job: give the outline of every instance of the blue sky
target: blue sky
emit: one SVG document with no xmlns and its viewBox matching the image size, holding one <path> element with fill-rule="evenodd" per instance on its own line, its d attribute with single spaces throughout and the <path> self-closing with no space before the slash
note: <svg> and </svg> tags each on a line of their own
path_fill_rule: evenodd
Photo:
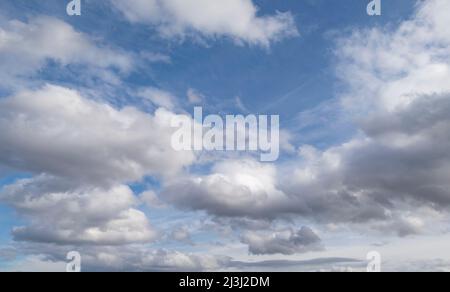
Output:
<svg viewBox="0 0 450 292">
<path fill-rule="evenodd" d="M 215 101 L 225 103 L 237 96 L 241 97 L 245 105 L 258 111 L 263 111 L 282 97 L 290 96 L 271 108 L 275 112 L 281 111 L 289 119 L 305 108 L 310 108 L 336 95 L 336 84 L 333 69 L 333 34 L 349 33 L 353 29 L 401 21 L 409 16 L 413 8 L 410 1 L 400 0 L 383 3 L 385 12 L 383 17 L 369 18 L 365 12 L 366 2 L 357 0 L 347 0 L 340 3 L 333 3 L 329 1 L 282 1 L 282 3 L 269 3 L 272 1 L 260 1 L 261 14 L 277 11 L 292 11 L 301 36 L 276 43 L 269 48 L 237 46 L 228 40 L 220 39 L 202 45 L 190 40 L 180 43 L 159 38 L 152 28 L 133 25 L 124 20 L 105 3 L 94 1 L 86 1 L 82 17 L 70 17 L 65 15 L 65 4 L 61 1 L 47 1 L 43 3 L 36 1 L 26 1 L 6 2 L 2 10 L 19 19 L 26 19 L 29 15 L 40 13 L 57 17 L 73 25 L 78 30 L 100 38 L 109 45 L 133 52 L 149 51 L 167 55 L 171 60 L 171 64 L 158 64 L 142 68 L 125 79 L 130 86 L 156 86 L 170 91 L 180 96 L 184 95 L 188 88 L 195 88 Z M 73 83 L 73 80 L 58 80 L 58 76 L 49 76 L 50 80 Z M 301 86 L 300 92 L 294 91 Z M 54 74 L 60 75 L 61 71 Z"/>
<path fill-rule="evenodd" d="M 4 148 L 0 147 L 0 238 L 0 248 L 16 250 L 17 256 L 12 269 L 60 269 L 67 250 L 79 250 L 87 257 L 88 270 L 152 270 L 156 267 L 172 270 L 218 270 L 240 269 L 226 261 L 225 256 L 242 263 L 276 260 L 299 261 L 295 269 L 346 269 L 349 261 L 306 267 L 299 263 L 304 260 L 342 258 L 355 260 L 354 269 L 364 268 L 365 253 L 376 247 L 391 257 L 389 269 L 400 269 L 410 255 L 397 252 L 402 243 L 416 240 L 425 247 L 438 240 L 446 242 L 447 213 L 435 205 L 447 201 L 446 183 L 442 179 L 448 169 L 446 152 L 424 142 L 433 137 L 444 140 L 444 129 L 435 127 L 431 120 L 446 119 L 431 109 L 444 108 L 448 89 L 444 82 L 449 63 L 436 46 L 449 46 L 440 11 L 446 7 L 445 1 L 433 0 L 426 4 L 405 0 L 383 1 L 382 16 L 370 17 L 366 12 L 367 0 L 282 0 L 232 0 L 234 12 L 217 21 L 208 17 L 206 8 L 192 0 L 192 10 L 180 13 L 175 0 L 155 13 L 141 10 L 139 5 L 157 3 L 153 0 L 132 0 L 127 11 L 116 1 L 82 1 L 82 16 L 66 16 L 66 1 L 6 1 L 0 4 L 0 71 L 0 94 Z M 200 105 L 210 114 L 280 114 L 282 130 L 289 134 L 279 161 L 269 164 L 258 163 L 251 155 L 176 154 L 166 150 L 165 116 L 192 113 L 194 104 L 189 102 L 189 91 L 201 97 Z M 408 118 L 416 112 L 414 107 L 431 106 L 425 125 L 409 130 Z M 437 105 L 423 104 L 418 96 L 433 96 Z M 189 262 L 187 266 L 163 266 L 179 258 Z M 241 18 L 249 18 L 252 23 L 244 28 L 234 26 Z M 417 270 L 437 257 L 417 259 Z M 146 255 L 151 258 L 137 267 L 130 262 Z M 168 101 L 174 105 L 166 108 L 153 99 Z M 270 33 L 269 22 L 279 25 L 278 31 Z M 246 14 L 249 8 L 258 8 L 257 14 Z M 434 164 L 437 156 L 444 162 L 439 167 Z M 425 28 L 430 38 L 420 38 Z M 371 112 L 361 116 L 368 104 Z M 292 269 L 292 265 L 273 269 Z"/>
</svg>

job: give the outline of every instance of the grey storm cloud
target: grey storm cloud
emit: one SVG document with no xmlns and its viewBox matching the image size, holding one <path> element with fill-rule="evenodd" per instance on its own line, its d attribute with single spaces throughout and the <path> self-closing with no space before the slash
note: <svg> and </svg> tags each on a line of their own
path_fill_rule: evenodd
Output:
<svg viewBox="0 0 450 292">
<path fill-rule="evenodd" d="M 294 230 L 290 229 L 286 230 L 270 232 L 248 232 L 244 233 L 241 239 L 243 243 L 248 244 L 250 253 L 256 255 L 279 254 L 290 255 L 299 253 L 303 253 L 311 251 L 319 251 L 323 249 L 321 245 L 321 239 L 315 234 L 313 230 L 307 227 L 303 227 L 299 230 Z"/>
<path fill-rule="evenodd" d="M 164 198 L 184 208 L 204 209 L 215 215 L 232 217 L 275 218 L 284 214 L 298 214 L 308 217 L 314 217 L 320 221 L 337 222 L 367 222 L 373 219 L 394 221 L 393 227 L 397 226 L 401 229 L 400 234 L 415 233 L 416 228 L 389 211 L 404 202 L 416 206 L 425 204 L 437 209 L 444 209 L 450 199 L 448 178 L 450 174 L 450 156 L 448 152 L 450 145 L 450 100 L 448 94 L 424 96 L 393 113 L 385 112 L 372 115 L 361 121 L 361 127 L 366 135 L 364 139 L 356 139 L 347 144 L 330 149 L 323 153 L 307 147 L 301 151 L 302 159 L 300 165 L 291 170 L 278 170 L 282 173 L 277 175 L 276 170 L 253 161 L 226 162 L 226 166 L 219 166 L 215 174 L 204 177 L 180 180 L 166 187 Z M 244 182 L 234 177 L 236 176 L 252 178 Z M 283 171 L 291 171 L 291 175 L 285 177 Z M 257 185 L 267 185 L 258 190 Z"/>
<path fill-rule="evenodd" d="M 165 198 L 183 208 L 204 209 L 215 215 L 229 217 L 249 217 L 259 219 L 270 219 L 296 214 L 323 222 L 336 222 L 362 223 L 374 220 L 391 222 L 386 225 L 374 225 L 373 229 L 395 232 L 402 236 L 420 232 L 421 223 L 403 215 L 401 206 L 412 206 L 418 209 L 425 206 L 441 211 L 446 211 L 450 198 L 448 177 L 450 176 L 450 109 L 449 95 L 432 95 L 423 97 L 394 113 L 384 113 L 367 117 L 361 124 L 366 136 L 362 139 L 356 139 L 345 145 L 334 148 L 322 153 L 314 149 L 302 149 L 303 160 L 292 170 L 279 170 L 281 174 L 272 173 L 268 166 L 263 166 L 255 162 L 237 162 L 225 173 L 223 167 L 213 175 L 204 177 L 181 180 L 168 186 L 165 191 Z M 269 184 L 269 187 L 258 189 L 248 183 L 233 179 L 233 172 L 238 169 L 242 177 L 251 177 L 254 184 Z M 276 181 L 277 176 L 281 176 L 281 183 Z M 292 173 L 285 177 L 283 171 Z"/>
</svg>

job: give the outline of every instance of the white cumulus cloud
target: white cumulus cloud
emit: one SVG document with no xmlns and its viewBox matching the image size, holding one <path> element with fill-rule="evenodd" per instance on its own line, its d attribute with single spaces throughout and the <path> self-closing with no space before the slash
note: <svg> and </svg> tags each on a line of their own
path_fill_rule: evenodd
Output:
<svg viewBox="0 0 450 292">
<path fill-rule="evenodd" d="M 292 15 L 288 12 L 283 13 L 279 12 L 273 15 L 259 15 L 258 7 L 250 0 L 229 0 L 225 1 L 217 0 L 133 0 L 127 1 L 111 0 L 114 6 L 122 12 L 129 21 L 147 24 L 156 26 L 161 34 L 168 37 L 178 36 L 184 36 L 191 33 L 195 33 L 205 37 L 228 37 L 238 42 L 267 46 L 272 42 L 288 36 L 298 35 L 297 29 Z"/>
<path fill-rule="evenodd" d="M 192 152 L 175 152 L 170 145 L 171 137 L 174 130 L 171 126 L 171 121 L 174 114 L 164 109 L 159 109 L 152 115 L 144 113 L 134 108 L 129 107 L 118 110 L 106 104 L 86 99 L 76 91 L 52 85 L 48 85 L 35 91 L 23 91 L 13 96 L 0 100 L 0 129 L 1 133 L 0 154 L 0 163 L 14 168 L 35 173 L 46 173 L 69 178 L 83 182 L 94 182 L 98 184 L 116 182 L 129 182 L 139 180 L 147 175 L 173 175 L 192 163 L 195 157 Z"/>
</svg>

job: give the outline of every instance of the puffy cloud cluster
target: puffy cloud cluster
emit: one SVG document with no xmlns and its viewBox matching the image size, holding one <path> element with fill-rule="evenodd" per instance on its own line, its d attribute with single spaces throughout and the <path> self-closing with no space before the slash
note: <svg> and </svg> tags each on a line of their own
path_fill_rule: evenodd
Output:
<svg viewBox="0 0 450 292">
<path fill-rule="evenodd" d="M 141 204 L 148 201 L 148 195 L 140 200 L 125 183 L 138 181 L 147 176 L 161 177 L 174 176 L 195 160 L 194 154 L 190 152 L 174 152 L 170 146 L 170 140 L 173 130 L 170 124 L 175 114 L 168 110 L 173 107 L 165 101 L 172 97 L 161 91 L 143 91 L 155 105 L 165 107 L 156 110 L 153 114 L 144 112 L 132 107 L 117 109 L 102 101 L 89 99 L 78 91 L 59 86 L 34 83 L 33 78 L 37 72 L 53 62 L 61 66 L 83 66 L 88 74 L 94 73 L 103 78 L 113 77 L 115 71 L 128 72 L 132 67 L 133 61 L 130 55 L 98 45 L 63 21 L 48 17 L 36 17 L 26 22 L 0 20 L 0 69 L 1 85 L 15 93 L 0 99 L 0 162 L 2 174 L 9 174 L 13 171 L 28 174 L 29 178 L 18 180 L 0 188 L 0 202 L 14 208 L 22 220 L 21 226 L 13 228 L 12 235 L 19 252 L 32 255 L 26 263 L 26 270 L 64 270 L 64 256 L 68 249 L 82 250 L 86 270 L 118 269 L 152 270 L 171 269 L 196 270 L 211 269 L 219 265 L 217 259 L 166 251 L 157 251 L 142 246 L 158 239 L 159 235 L 143 212 L 139 210 Z M 2 251 L 2 257 L 7 257 L 6 252 Z M 141 248 L 140 252 L 136 253 L 136 247 Z"/>
<path fill-rule="evenodd" d="M 166 200 L 182 208 L 189 208 L 201 210 L 206 210 L 215 215 L 232 217 L 235 216 L 247 216 L 258 217 L 269 216 L 272 214 L 264 212 L 271 208 L 276 208 L 280 200 L 287 199 L 284 194 L 276 188 L 276 167 L 270 164 L 263 164 L 249 159 L 247 160 L 227 160 L 216 164 L 212 171 L 212 174 L 204 176 L 194 176 L 168 181 L 162 197 Z"/>
<path fill-rule="evenodd" d="M 450 77 L 450 37 L 444 28 L 449 19 L 441 12 L 450 10 L 449 1 L 435 0 L 420 3 L 416 15 L 392 31 L 377 28 L 355 32 L 350 36 L 340 41 L 336 53 L 340 64 L 338 70 L 349 90 L 341 100 L 345 114 L 354 119 L 360 131 L 358 135 L 345 143 L 322 151 L 310 146 L 301 146 L 299 158 L 294 162 L 276 167 L 245 161 L 218 163 L 210 175 L 190 178 L 167 185 L 166 198 L 181 206 L 204 210 L 219 216 L 238 216 L 258 218 L 278 218 L 288 215 L 297 215 L 323 223 L 363 225 L 368 228 L 403 236 L 423 231 L 427 224 L 447 213 L 450 196 L 449 190 L 450 158 L 448 151 L 450 138 L 450 90 L 448 81 Z"/>
<path fill-rule="evenodd" d="M 441 0 L 419 2 L 416 14 L 409 20 L 403 22 L 393 31 L 376 28 L 372 29 L 357 31 L 350 37 L 341 39 L 338 45 L 337 54 L 341 60 L 338 74 L 351 89 L 343 102 L 348 109 L 365 114 L 369 111 L 386 111 L 393 112 L 401 109 L 413 101 L 432 94 L 444 94 L 450 92 L 450 86 L 447 81 L 450 73 L 448 48 L 450 44 L 450 37 L 448 30 L 444 29 L 449 23 L 448 17 L 443 12 L 449 8 L 449 2 Z"/>
<path fill-rule="evenodd" d="M 138 201 L 131 190 L 126 186 L 117 186 L 106 189 L 95 187 L 74 186 L 72 182 L 52 177 L 43 175 L 30 179 L 24 179 L 4 188 L 0 195 L 0 200 L 15 208 L 21 215 L 30 220 L 31 226 L 15 227 L 12 232 L 15 240 L 59 244 L 121 245 L 128 243 L 148 242 L 154 239 L 156 234 L 150 225 L 144 213 L 134 208 L 138 205 Z"/>
<path fill-rule="evenodd" d="M 278 12 L 274 15 L 266 16 L 259 16 L 258 7 L 250 0 L 229 0 L 225 1 L 215 0 L 133 0 L 127 1 L 111 0 L 113 5 L 124 14 L 129 21 L 147 24 L 155 26 L 163 36 L 170 37 L 174 36 L 181 37 L 194 33 L 206 37 L 228 37 L 238 42 L 265 46 L 269 46 L 271 42 L 276 41 L 285 37 L 294 36 L 298 34 L 293 17 L 289 12 L 284 13 Z"/>
<path fill-rule="evenodd" d="M 83 261 L 90 270 L 144 270 L 212 270 L 242 265 L 227 258 L 149 249 L 142 244 L 155 240 L 157 233 L 139 207 L 143 202 L 152 207 L 165 206 L 159 199 L 183 209 L 206 211 L 215 221 L 231 227 L 253 255 L 293 254 L 321 250 L 322 242 L 311 228 L 274 228 L 274 220 L 294 219 L 328 225 L 342 225 L 402 236 L 423 232 L 431 221 L 447 217 L 450 203 L 450 154 L 450 49 L 449 19 L 445 12 L 450 10 L 449 1 L 434 0 L 419 3 L 416 14 L 394 30 L 376 28 L 357 31 L 339 42 L 336 53 L 339 64 L 338 73 L 349 90 L 342 98 L 342 112 L 354 120 L 359 132 L 348 142 L 322 150 L 307 145 L 300 147 L 298 159 L 277 165 L 260 163 L 250 159 L 231 159 L 215 163 L 209 173 L 200 175 L 181 172 L 196 161 L 193 152 L 174 152 L 170 145 L 173 130 L 169 124 L 175 114 L 169 110 L 177 106 L 173 96 L 154 88 L 143 89 L 137 94 L 160 108 L 150 115 L 132 107 L 118 109 L 104 103 L 86 98 L 79 92 L 50 84 L 31 90 L 20 90 L 0 100 L 0 167 L 30 174 L 31 178 L 16 181 L 0 189 L 0 201 L 13 207 L 27 222 L 13 229 L 12 234 L 30 254 L 45 254 L 48 260 L 61 261 L 65 250 L 57 246 L 76 246 L 83 254 Z M 256 6 L 249 0 L 214 1 L 210 0 L 146 0 L 112 1 L 130 21 L 154 25 L 164 36 L 184 36 L 192 33 L 207 37 L 226 36 L 239 42 L 267 46 L 273 41 L 296 33 L 291 14 L 282 12 L 274 16 L 259 16 Z M 64 65 L 79 64 L 107 71 L 111 68 L 128 71 L 131 63 L 128 56 L 106 48 L 98 47 L 67 24 L 51 18 L 38 18 L 29 22 L 9 21 L 0 23 L 0 78 L 11 85 L 11 78 L 33 74 L 50 60 Z M 126 184 L 140 180 L 147 176 L 157 177 L 162 185 L 162 193 L 144 192 L 139 199 Z M 181 242 L 192 243 L 190 231 L 181 227 L 165 237 Z M 187 99 L 195 104 L 205 99 L 190 89 Z"/>
<path fill-rule="evenodd" d="M 1 134 L 0 163 L 14 169 L 27 173 L 35 174 L 33 178 L 21 180 L 3 188 L 0 193 L 0 200 L 15 208 L 19 214 L 28 219 L 29 225 L 15 228 L 12 233 L 15 240 L 62 244 L 117 245 L 151 242 L 156 235 L 145 214 L 137 209 L 141 203 L 125 183 L 139 180 L 148 175 L 160 177 L 175 175 L 194 161 L 194 154 L 175 152 L 170 146 L 171 132 L 170 122 L 174 114 L 164 109 L 157 110 L 153 115 L 145 113 L 133 108 L 116 109 L 106 104 L 84 98 L 78 92 L 57 86 L 48 85 L 35 91 L 22 91 L 13 96 L 0 100 L 0 130 Z"/>
<path fill-rule="evenodd" d="M 27 263 L 37 269 L 54 269 L 60 266 L 68 249 L 79 250 L 83 255 L 83 265 L 88 270 L 167 270 L 210 270 L 222 268 L 230 262 L 228 258 L 181 253 L 174 251 L 156 250 L 149 248 L 147 244 L 159 238 L 167 238 L 192 245 L 189 231 L 182 228 L 170 231 L 165 237 L 159 235 L 140 208 L 143 203 L 151 207 L 164 207 L 154 192 L 146 191 L 138 198 L 127 184 L 151 176 L 158 180 L 172 180 L 196 160 L 193 152 L 175 152 L 171 146 L 173 110 L 178 107 L 175 96 L 155 88 L 148 87 L 133 91 L 144 105 L 153 104 L 154 113 L 144 112 L 133 107 L 116 108 L 105 102 L 95 93 L 95 100 L 76 90 L 44 83 L 39 77 L 56 66 L 59 75 L 61 69 L 70 69 L 63 74 L 84 73 L 75 81 L 81 83 L 93 76 L 113 87 L 122 83 L 118 77 L 133 70 L 135 55 L 103 45 L 63 21 L 50 17 L 37 16 L 24 21 L 0 19 L 0 86 L 6 95 L 0 99 L 0 168 L 1 174 L 24 173 L 27 178 L 9 182 L 0 188 L 0 202 L 13 208 L 22 220 L 18 227 L 13 228 L 12 235 L 21 253 L 32 255 Z M 258 16 L 258 9 L 250 0 L 222 3 L 211 1 L 146 1 L 114 2 L 117 8 L 122 9 L 129 20 L 157 26 L 162 35 L 179 37 L 193 34 L 205 37 L 229 37 L 237 42 L 265 46 L 276 40 L 297 34 L 292 15 L 288 13 L 278 13 L 272 16 Z M 167 62 L 167 56 L 141 52 L 142 59 L 152 62 Z M 191 90 L 187 93 L 191 103 L 198 103 L 202 95 Z M 266 185 L 255 185 L 251 190 L 262 194 Z M 148 5 L 150 10 L 141 8 Z M 242 180 L 236 176 L 232 180 Z"/>
<path fill-rule="evenodd" d="M 170 146 L 171 133 L 175 130 L 169 125 L 174 114 L 164 109 L 157 110 L 152 116 L 131 107 L 118 110 L 106 104 L 84 98 L 78 92 L 57 86 L 48 85 L 36 91 L 22 91 L 11 97 L 0 100 L 0 130 L 2 134 L 0 149 L 0 163 L 14 168 L 35 173 L 45 173 L 68 178 L 82 182 L 105 184 L 113 182 L 130 182 L 138 180 L 147 175 L 173 175 L 194 161 L 194 154 L 189 152 L 176 152 Z"/>
<path fill-rule="evenodd" d="M 446 1 L 436 0 L 419 3 L 416 15 L 393 31 L 382 30 L 378 28 L 355 32 L 351 37 L 340 40 L 337 55 L 341 62 L 338 71 L 349 89 L 342 102 L 345 112 L 356 120 L 362 134 L 344 144 L 322 151 L 309 147 L 302 148 L 302 165 L 294 169 L 294 177 L 287 182 L 285 192 L 300 195 L 316 216 L 327 219 L 361 222 L 374 220 L 391 221 L 390 228 L 398 230 L 398 234 L 403 235 L 419 232 L 425 226 L 424 221 L 433 220 L 433 209 L 440 212 L 447 209 L 450 196 L 448 180 L 450 173 L 450 158 L 446 150 L 449 146 L 449 112 L 450 89 L 448 85 L 450 74 L 450 36 L 442 31 L 442 26 L 449 21 L 441 12 L 450 9 L 450 4 Z"/>
</svg>

